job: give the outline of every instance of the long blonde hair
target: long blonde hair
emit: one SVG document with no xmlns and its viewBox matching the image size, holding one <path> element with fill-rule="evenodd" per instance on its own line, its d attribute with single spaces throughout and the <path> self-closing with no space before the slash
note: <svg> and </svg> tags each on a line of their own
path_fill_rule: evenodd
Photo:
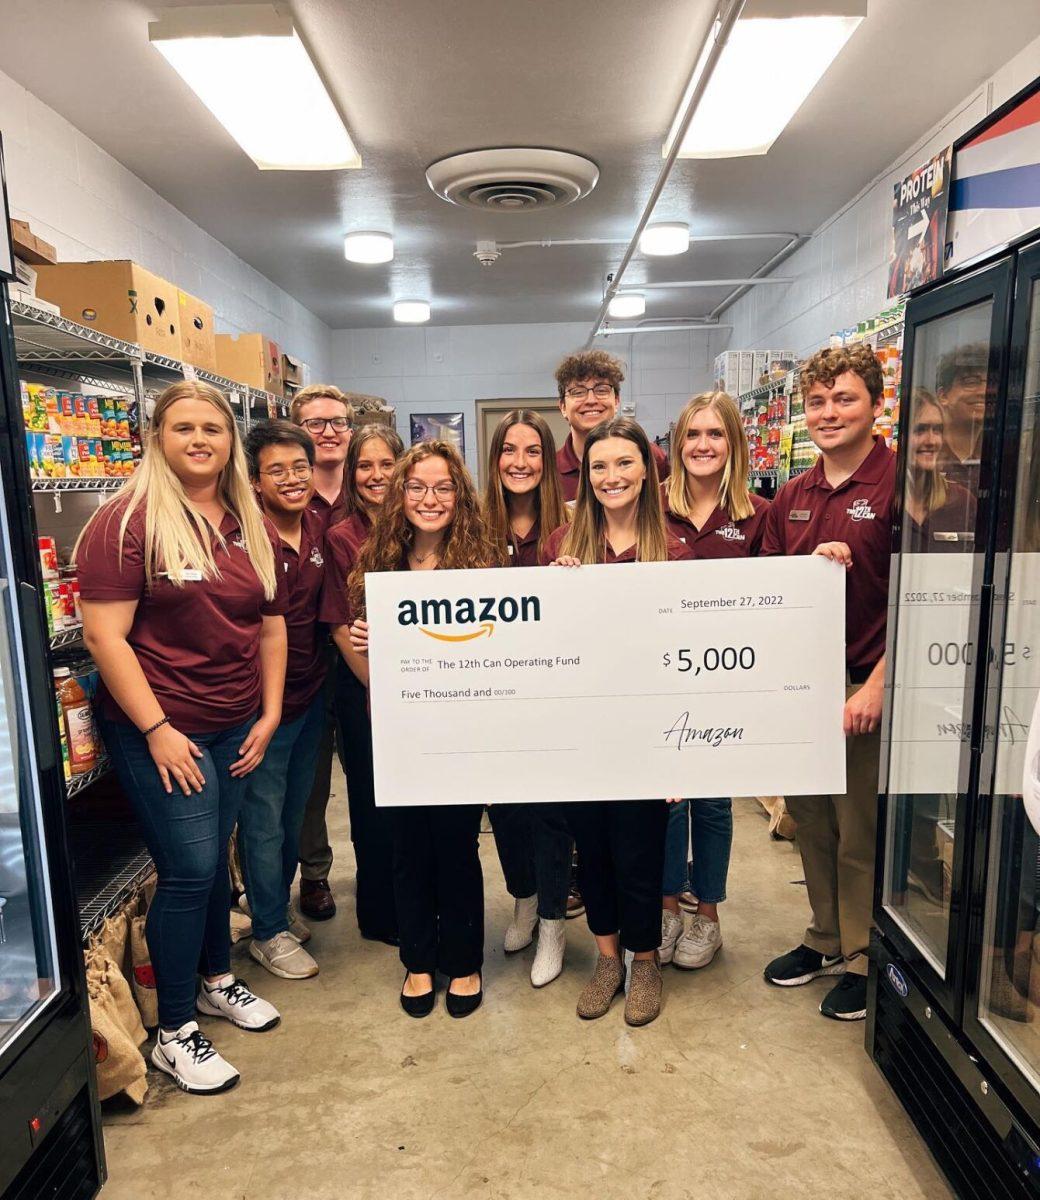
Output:
<svg viewBox="0 0 1040 1200">
<path fill-rule="evenodd" d="M 753 516 L 754 510 L 748 485 L 749 453 L 746 433 L 736 403 L 727 392 L 704 392 L 690 399 L 678 417 L 671 439 L 670 456 L 671 468 L 667 488 L 668 503 L 672 513 L 683 520 L 692 521 L 687 490 L 687 478 L 682 453 L 691 421 L 697 413 L 709 408 L 717 415 L 726 438 L 729 453 L 719 486 L 718 504 L 726 510 L 731 520 L 735 522 Z"/>
<path fill-rule="evenodd" d="M 212 527 L 189 501 L 181 483 L 168 464 L 162 445 L 162 433 L 169 408 L 181 399 L 197 399 L 209 403 L 220 413 L 231 436 L 231 454 L 218 482 L 218 498 L 238 522 L 247 555 L 262 584 L 266 599 L 273 599 L 277 590 L 274 551 L 249 482 L 244 450 L 231 407 L 223 394 L 209 383 L 186 381 L 168 386 L 157 399 L 151 421 L 143 435 L 143 455 L 139 467 L 113 497 L 97 510 L 79 537 L 73 552 L 74 559 L 87 529 L 97 520 L 111 521 L 121 507 L 118 535 L 120 562 L 127 528 L 137 509 L 144 507 L 145 533 L 144 547 L 146 580 L 150 589 L 157 574 L 164 571 L 173 585 L 183 586 L 185 571 L 200 571 L 205 579 L 221 578 L 212 551 Z"/>
<path fill-rule="evenodd" d="M 947 483 L 939 467 L 921 471 L 914 466 L 912 459 L 908 456 L 907 481 L 913 489 L 920 501 L 926 516 L 930 516 L 946 504 L 948 495 Z M 929 407 L 937 409 L 941 422 L 945 423 L 945 412 L 937 398 L 929 391 L 923 388 L 914 388 L 911 395 L 912 419 L 908 436 L 913 436 L 913 424 L 920 419 L 922 410 Z"/>
<path fill-rule="evenodd" d="M 489 536 L 494 542 L 503 561 L 508 561 L 510 534 L 509 495 L 502 482 L 499 462 L 508 432 L 517 425 L 526 425 L 539 436 L 544 471 L 535 496 L 535 512 L 540 523 L 538 546 L 539 553 L 552 532 L 567 522 L 569 513 L 564 503 L 556 460 L 556 447 L 551 429 L 543 418 L 532 410 L 514 409 L 506 414 L 495 429 L 488 452 L 487 474 L 483 500 L 485 522 Z"/>
<path fill-rule="evenodd" d="M 594 445 L 608 438 L 619 438 L 632 442 L 638 449 L 646 472 L 638 502 L 636 523 L 637 535 L 637 556 L 640 561 L 667 561 L 668 542 L 660 501 L 660 487 L 656 462 L 646 434 L 638 423 L 628 417 L 615 417 L 596 426 L 587 437 L 583 456 L 578 490 L 571 524 L 562 542 L 560 553 L 573 556 L 586 564 L 602 563 L 605 557 L 606 523 L 603 507 L 596 497 L 590 478 L 590 457 Z"/>
</svg>

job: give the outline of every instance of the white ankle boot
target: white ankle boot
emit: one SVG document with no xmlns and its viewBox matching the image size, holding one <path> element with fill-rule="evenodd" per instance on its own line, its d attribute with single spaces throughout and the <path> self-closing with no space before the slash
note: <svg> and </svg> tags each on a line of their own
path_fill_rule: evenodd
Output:
<svg viewBox="0 0 1040 1200">
<path fill-rule="evenodd" d="M 513 919 L 505 931 L 503 945 L 506 953 L 516 953 L 531 944 L 535 927 L 538 921 L 537 912 L 537 895 L 515 899 Z"/>
<path fill-rule="evenodd" d="M 534 987 L 543 987 L 558 977 L 562 970 L 566 942 L 565 919 L 539 919 L 538 930 L 537 948 L 531 971 L 531 981 Z"/>
</svg>

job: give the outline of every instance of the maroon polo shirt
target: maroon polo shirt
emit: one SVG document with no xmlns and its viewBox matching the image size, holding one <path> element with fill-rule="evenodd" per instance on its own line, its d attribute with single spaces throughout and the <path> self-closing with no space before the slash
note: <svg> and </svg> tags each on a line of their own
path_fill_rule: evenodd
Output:
<svg viewBox="0 0 1040 1200">
<path fill-rule="evenodd" d="M 324 551 L 324 525 L 322 516 L 306 509 L 302 516 L 300 548 L 298 552 L 283 540 L 281 546 L 288 595 L 285 614 L 288 646 L 288 657 L 281 723 L 293 721 L 302 716 L 324 684 L 327 661 L 325 650 L 327 635 L 319 625 L 319 602 L 326 571 L 326 557 Z"/>
<path fill-rule="evenodd" d="M 661 489 L 666 525 L 670 533 L 690 546 L 692 558 L 698 560 L 757 556 L 761 547 L 770 502 L 752 493 L 751 502 L 754 510 L 751 516 L 738 521 L 731 520 L 727 510 L 719 504 L 700 530 L 691 523 L 673 513 L 668 502 L 666 488 Z"/>
<path fill-rule="evenodd" d="M 508 566 L 532 567 L 538 565 L 538 543 L 540 535 L 540 518 L 537 518 L 525 537 L 518 539 L 510 532 L 507 540 L 508 556 Z"/>
<path fill-rule="evenodd" d="M 580 477 L 581 463 L 575 453 L 569 433 L 563 445 L 557 452 L 557 466 L 561 482 L 563 497 L 566 502 L 576 500 Z M 655 443 L 651 442 L 651 450 L 657 463 L 659 480 L 663 481 L 668 477 L 670 470 L 668 457 Z"/>
<path fill-rule="evenodd" d="M 979 482 L 982 434 L 980 430 L 978 439 L 968 458 L 962 460 L 944 439 L 938 455 L 938 467 L 947 480 L 971 492 L 977 490 Z"/>
<path fill-rule="evenodd" d="M 237 725 L 257 715 L 261 700 L 259 641 L 263 617 L 286 613 L 287 587 L 279 537 L 268 521 L 264 521 L 274 549 L 278 594 L 269 602 L 244 548 L 237 519 L 226 513 L 220 527 L 224 545 L 214 535 L 212 549 L 220 578 L 186 581 L 178 586 L 157 574 L 150 590 L 146 584 L 144 553 L 145 511 L 139 506 L 127 526 L 120 561 L 119 528 L 125 504 L 108 505 L 91 523 L 80 545 L 76 566 L 81 595 L 90 602 L 138 601 L 128 640 L 161 707 L 173 726 L 186 733 L 207 733 Z M 110 719 L 128 721 L 102 683 L 99 692 L 102 710 Z"/>
<path fill-rule="evenodd" d="M 325 533 L 325 552 L 327 560 L 326 576 L 319 607 L 319 619 L 329 627 L 350 624 L 352 619 L 348 604 L 347 587 L 349 576 L 357 561 L 361 548 L 371 529 L 371 525 L 363 514 L 355 512 Z"/>
<path fill-rule="evenodd" d="M 822 458 L 808 471 L 781 487 L 768 511 L 760 555 L 810 555 L 821 542 L 845 541 L 852 551 L 853 565 L 846 576 L 846 665 L 859 673 L 872 667 L 884 655 L 896 455 L 888 449 L 883 438 L 874 437 L 874 446 L 854 473 L 835 489 L 825 478 Z"/>
<path fill-rule="evenodd" d="M 555 530 L 549 537 L 540 556 L 540 565 L 550 565 L 559 555 L 561 545 L 571 525 L 564 525 Z M 667 534 L 668 561 L 682 561 L 691 559 L 693 555 L 689 547 L 670 533 Z M 605 548 L 604 564 L 625 563 L 637 562 L 635 546 L 629 547 L 620 556 L 615 554 L 608 542 Z"/>
<path fill-rule="evenodd" d="M 964 488 L 947 480 L 947 497 L 945 502 L 919 525 L 906 508 L 903 541 L 904 549 L 909 552 L 948 553 L 970 553 L 974 548 L 974 532 L 976 512 L 976 501 L 974 496 Z"/>
<path fill-rule="evenodd" d="M 327 529 L 338 524 L 346 518 L 348 510 L 344 481 L 344 485 L 334 503 L 330 504 L 316 489 L 312 497 L 307 509 L 321 518 L 323 529 Z"/>
</svg>

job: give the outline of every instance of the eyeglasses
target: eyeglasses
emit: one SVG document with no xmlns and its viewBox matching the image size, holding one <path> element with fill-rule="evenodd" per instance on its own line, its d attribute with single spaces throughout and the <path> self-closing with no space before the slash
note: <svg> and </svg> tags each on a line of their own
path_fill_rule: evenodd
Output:
<svg viewBox="0 0 1040 1200">
<path fill-rule="evenodd" d="M 438 499 L 444 500 L 452 498 L 456 492 L 455 484 L 448 481 L 443 481 L 433 485 L 427 485 L 415 480 L 405 483 L 404 488 L 409 497 L 415 500 L 424 500 L 428 492 L 432 492 Z"/>
<path fill-rule="evenodd" d="M 276 484 L 283 482 L 289 478 L 302 481 L 311 478 L 313 469 L 309 463 L 296 465 L 288 469 L 277 467 L 259 473 L 267 476 Z"/>
<path fill-rule="evenodd" d="M 607 399 L 613 396 L 615 390 L 612 385 L 605 383 L 598 383 L 589 387 L 578 385 L 567 388 L 565 394 L 571 400 L 583 400 L 591 392 L 597 399 Z"/>
<path fill-rule="evenodd" d="M 334 431 L 341 432 L 350 428 L 351 424 L 347 417 L 340 416 L 326 419 L 318 418 L 311 418 L 301 421 L 302 427 L 312 434 L 322 434 L 327 427 L 331 427 Z"/>
</svg>

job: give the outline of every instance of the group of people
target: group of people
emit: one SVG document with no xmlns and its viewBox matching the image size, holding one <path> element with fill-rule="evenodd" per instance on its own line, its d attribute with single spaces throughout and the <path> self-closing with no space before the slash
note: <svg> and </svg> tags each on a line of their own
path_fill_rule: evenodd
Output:
<svg viewBox="0 0 1040 1200">
<path fill-rule="evenodd" d="M 821 454 L 814 468 L 782 487 L 771 505 L 748 489 L 748 444 L 736 403 L 721 391 L 694 397 L 677 417 L 667 458 L 633 419 L 618 415 L 623 364 L 602 350 L 571 355 L 556 370 L 560 408 L 570 432 L 559 449 L 544 418 L 522 407 L 505 415 L 492 437 L 481 496 L 454 444 L 433 440 L 405 448 L 392 427 L 358 423 L 348 397 L 331 385 L 306 387 L 292 401 L 291 420 L 262 423 L 242 443 L 225 396 L 202 382 L 175 383 L 154 405 L 139 471 L 91 518 L 75 549 L 86 641 L 100 672 L 99 719 L 117 773 L 134 806 L 159 877 L 146 928 L 158 991 L 159 1027 L 151 1061 L 190 1093 L 233 1087 L 239 1076 L 199 1027 L 198 1016 L 221 1017 L 248 1031 L 270 1030 L 280 1013 L 230 970 L 228 848 L 235 825 L 253 931 L 251 956 L 273 975 L 297 981 L 319 973 L 306 944 L 311 934 L 289 894 L 299 866 L 301 907 L 312 920 L 335 912 L 325 820 L 334 743 L 345 771 L 357 873 L 356 914 L 362 936 L 398 946 L 405 973 L 399 1004 L 414 1018 L 434 1010 L 437 974 L 447 977 L 445 1010 L 457 1019 L 475 1012 L 483 998 L 484 892 L 478 845 L 482 809 L 467 805 L 375 807 L 368 699 L 368 631 L 383 615 L 365 609 L 365 577 L 372 572 L 612 564 L 766 555 L 824 554 L 847 568 L 846 629 L 848 792 L 841 796 L 790 797 L 813 917 L 799 944 L 764 967 L 767 982 L 788 987 L 835 975 L 820 1011 L 845 1021 L 864 1017 L 895 457 L 872 429 L 882 404 L 882 370 L 869 346 L 820 351 L 801 370 L 806 425 Z M 662 1006 L 662 964 L 702 969 L 723 946 L 718 906 L 725 900 L 733 828 L 730 798 L 497 805 L 489 794 L 488 809 L 513 910 L 503 948 L 514 953 L 537 939 L 530 981 L 544 987 L 562 972 L 572 856 L 598 958 L 576 1007 L 582 1019 L 602 1018 L 626 987 L 625 951 L 632 954 L 623 1016 L 634 1027 L 653 1021 Z M 923 405 L 908 437 L 921 451 L 910 517 L 923 538 L 959 495 L 937 464 L 934 411 Z"/>
</svg>

